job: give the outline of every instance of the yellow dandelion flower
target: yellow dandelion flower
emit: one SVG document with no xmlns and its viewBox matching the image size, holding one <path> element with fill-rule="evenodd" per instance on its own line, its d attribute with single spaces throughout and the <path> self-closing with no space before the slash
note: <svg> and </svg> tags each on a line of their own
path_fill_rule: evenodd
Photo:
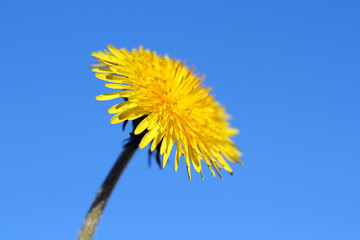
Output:
<svg viewBox="0 0 360 240">
<path fill-rule="evenodd" d="M 194 71 L 193 67 L 188 68 L 185 63 L 177 59 L 170 59 L 167 55 L 163 57 L 141 47 L 130 52 L 125 49 L 117 49 L 111 45 L 107 46 L 110 51 L 98 52 L 91 54 L 99 60 L 99 64 L 92 66 L 97 78 L 108 82 L 105 86 L 119 91 L 104 94 L 96 97 L 97 100 L 109 100 L 122 97 L 126 100 L 110 108 L 108 112 L 115 115 L 111 118 L 111 123 L 114 124 L 129 120 L 142 119 L 134 131 L 135 135 L 144 134 L 138 146 L 142 149 L 151 143 L 150 150 L 153 151 L 157 148 L 162 156 L 162 167 L 165 167 L 170 154 L 173 148 L 175 149 L 175 171 L 177 171 L 181 154 L 185 159 L 189 179 L 191 179 L 190 166 L 193 165 L 194 169 L 203 176 L 201 162 L 205 162 L 215 177 L 214 169 L 221 176 L 218 170 L 223 168 L 232 174 L 232 170 L 227 161 L 232 163 L 237 162 L 241 164 L 240 158 L 241 154 L 230 138 L 239 132 L 235 129 L 230 128 L 228 121 L 229 117 L 222 106 L 214 100 L 214 96 L 210 94 L 210 89 L 203 86 L 204 77 Z"/>
</svg>

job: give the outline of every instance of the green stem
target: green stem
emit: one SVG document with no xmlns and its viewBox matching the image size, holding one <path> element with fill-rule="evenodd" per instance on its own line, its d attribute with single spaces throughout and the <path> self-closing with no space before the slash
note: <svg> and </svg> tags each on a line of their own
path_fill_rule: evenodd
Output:
<svg viewBox="0 0 360 240">
<path fill-rule="evenodd" d="M 81 230 L 78 236 L 77 240 L 90 240 L 92 239 L 98 223 L 108 200 L 120 176 L 133 155 L 137 148 L 137 144 L 128 144 L 123 151 L 119 157 L 103 183 L 92 204 L 84 222 Z"/>
</svg>

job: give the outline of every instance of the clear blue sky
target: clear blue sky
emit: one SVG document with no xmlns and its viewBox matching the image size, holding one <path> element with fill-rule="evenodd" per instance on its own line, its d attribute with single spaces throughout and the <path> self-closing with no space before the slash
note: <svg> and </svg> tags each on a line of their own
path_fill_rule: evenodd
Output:
<svg viewBox="0 0 360 240">
<path fill-rule="evenodd" d="M 188 63 L 196 65 L 199 71 L 207 75 L 205 84 L 212 87 L 217 100 L 224 104 L 233 116 L 231 124 L 242 131 L 234 140 L 244 153 L 245 167 L 234 166 L 234 177 L 224 173 L 224 180 L 210 177 L 210 171 L 205 170 L 205 181 L 193 172 L 193 180 L 189 183 L 183 159 L 176 174 L 173 170 L 174 160 L 170 159 L 165 169 L 161 170 L 155 165 L 148 169 L 146 150 L 138 151 L 120 180 L 101 220 L 94 240 L 125 239 L 182 239 L 308 240 L 351 240 L 360 239 L 360 25 L 360 1 L 187 1 L 2 1 L 0 10 L 1 81 L 0 94 L 1 109 L 0 128 L 0 239 L 19 239 L 54 240 L 75 239 L 88 209 L 99 187 L 118 155 L 130 128 L 123 132 L 120 125 L 111 125 L 106 109 L 117 101 L 96 102 L 94 97 L 107 91 L 101 80 L 95 78 L 88 66 L 95 62 L 90 53 L 104 49 L 108 43 L 118 47 L 134 48 L 142 45 L 159 53 L 182 59 L 188 58 Z"/>
</svg>

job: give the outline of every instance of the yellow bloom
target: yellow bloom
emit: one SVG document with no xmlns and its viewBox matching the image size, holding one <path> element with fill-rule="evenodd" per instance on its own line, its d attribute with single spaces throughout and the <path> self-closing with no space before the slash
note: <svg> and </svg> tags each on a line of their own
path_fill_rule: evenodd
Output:
<svg viewBox="0 0 360 240">
<path fill-rule="evenodd" d="M 226 120 L 229 118 L 224 109 L 210 94 L 210 89 L 202 85 L 204 78 L 195 73 L 193 67 L 189 68 L 182 62 L 176 59 L 170 59 L 167 55 L 163 57 L 141 47 L 130 52 L 125 49 L 118 49 L 109 45 L 108 47 L 110 51 L 98 52 L 91 54 L 99 60 L 99 64 L 92 66 L 96 77 L 109 82 L 105 86 L 112 89 L 119 89 L 120 91 L 104 94 L 96 97 L 97 100 L 108 100 L 123 97 L 125 101 L 110 108 L 108 112 L 114 115 L 110 122 L 114 124 L 129 120 L 133 120 L 143 117 L 144 119 L 139 123 L 134 131 L 135 136 L 146 131 L 138 147 L 143 148 L 151 143 L 150 151 L 159 148 L 164 168 L 175 143 L 175 172 L 177 170 L 181 154 L 185 157 L 189 179 L 191 179 L 190 169 L 191 163 L 197 172 L 202 173 L 201 161 L 205 162 L 215 177 L 214 168 L 221 178 L 218 170 L 223 168 L 232 174 L 232 170 L 226 160 L 241 163 L 239 159 L 242 155 L 237 149 L 230 137 L 238 133 L 238 130 L 231 128 Z"/>
</svg>

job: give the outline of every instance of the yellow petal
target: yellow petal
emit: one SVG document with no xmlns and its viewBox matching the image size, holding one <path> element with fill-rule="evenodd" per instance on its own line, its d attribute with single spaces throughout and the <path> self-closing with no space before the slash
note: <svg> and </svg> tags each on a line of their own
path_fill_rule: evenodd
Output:
<svg viewBox="0 0 360 240">
<path fill-rule="evenodd" d="M 201 171 L 201 163 L 199 157 L 195 155 L 194 151 L 191 147 L 189 150 L 190 157 L 192 161 L 194 168 L 198 173 Z"/>
<path fill-rule="evenodd" d="M 224 168 L 226 170 L 232 174 L 233 172 L 229 165 L 227 163 L 219 153 L 214 153 L 215 156 L 217 160 Z"/>
<path fill-rule="evenodd" d="M 133 92 L 131 91 L 120 91 L 122 92 L 117 92 L 109 93 L 97 96 L 96 99 L 96 100 L 101 101 L 109 100 L 122 97 L 128 98 L 132 96 L 133 94 Z"/>
<path fill-rule="evenodd" d="M 163 138 L 165 134 L 165 131 L 164 131 L 160 129 L 159 134 L 157 135 L 152 143 L 150 150 L 152 151 L 156 150 L 155 149 Z"/>
<path fill-rule="evenodd" d="M 103 73 L 110 74 L 111 72 L 112 71 L 108 68 L 93 68 L 92 71 L 96 73 Z M 106 66 L 105 64 L 104 66 Z"/>
<path fill-rule="evenodd" d="M 166 164 L 172 149 L 173 145 L 173 141 L 171 136 L 166 137 L 170 139 L 167 140 L 167 145 L 166 150 L 163 156 L 163 168 L 164 168 Z"/>
<path fill-rule="evenodd" d="M 102 80 L 115 83 L 119 83 L 130 84 L 129 80 L 128 79 L 124 77 L 111 74 L 99 73 L 95 73 L 95 77 L 96 77 Z"/>
<path fill-rule="evenodd" d="M 125 101 L 125 102 L 115 105 L 109 109 L 108 108 L 108 113 L 111 114 L 113 114 L 121 112 L 126 109 L 133 108 L 137 106 L 137 105 L 138 104 L 127 101 Z"/>
<path fill-rule="evenodd" d="M 222 169 L 222 167 L 215 158 L 211 155 L 209 157 L 211 161 L 212 164 L 216 167 L 220 169 Z"/>
<path fill-rule="evenodd" d="M 107 46 L 110 51 L 115 55 L 121 57 L 122 54 L 121 51 L 111 45 L 109 45 Z"/>
<path fill-rule="evenodd" d="M 150 116 L 146 118 L 141 121 L 138 125 L 134 131 L 134 134 L 137 135 L 141 133 L 149 126 L 149 122 L 148 119 Z"/>
<path fill-rule="evenodd" d="M 218 170 L 216 165 L 213 165 L 214 168 L 221 179 L 222 181 L 223 179 L 223 178 L 219 171 L 220 170 Z M 211 163 L 213 163 L 212 161 Z"/>
<path fill-rule="evenodd" d="M 224 152 L 222 152 L 222 154 L 226 159 L 232 163 L 235 163 L 235 160 L 233 159 Z"/>
<path fill-rule="evenodd" d="M 131 89 L 131 86 L 127 85 L 119 84 L 105 84 L 105 87 L 113 89 Z"/>
<path fill-rule="evenodd" d="M 140 108 L 134 107 L 136 108 L 127 109 L 120 113 L 116 115 L 110 120 L 112 124 L 114 124 L 122 122 L 126 120 L 133 120 L 141 117 L 147 114 Z"/>
<path fill-rule="evenodd" d="M 177 146 L 175 160 L 174 170 L 177 171 L 180 158 L 181 154 L 181 149 L 180 144 L 177 144 Z"/>
<path fill-rule="evenodd" d="M 121 66 L 119 66 L 109 65 L 110 70 L 115 73 L 126 77 L 130 76 L 134 76 L 134 74 L 131 74 L 133 73 L 127 71 Z"/>
<path fill-rule="evenodd" d="M 224 130 L 224 133 L 230 136 L 233 136 L 239 134 L 239 130 L 234 128 L 228 128 Z"/>
<path fill-rule="evenodd" d="M 187 169 L 189 180 L 191 180 L 191 175 L 190 168 L 191 164 L 189 155 L 188 151 L 188 147 L 187 145 L 183 145 L 184 149 L 185 162 L 186 162 Z"/>
<path fill-rule="evenodd" d="M 213 176 L 214 178 L 215 176 L 215 174 L 213 170 L 209 159 L 207 158 L 209 157 L 204 156 L 204 160 L 207 165 L 211 171 Z"/>
<path fill-rule="evenodd" d="M 156 126 L 156 127 L 152 129 L 144 135 L 144 136 L 141 141 L 139 145 L 139 149 L 140 147 L 141 149 L 147 146 L 154 138 L 158 133 L 159 127 L 159 125 Z"/>
<path fill-rule="evenodd" d="M 169 133 L 167 132 L 164 137 L 161 144 L 160 150 L 160 154 L 163 155 L 165 151 L 168 144 L 169 138 Z"/>
<path fill-rule="evenodd" d="M 94 52 L 90 55 L 97 58 L 101 60 L 102 59 L 110 59 L 107 54 L 104 53 L 100 51 L 98 52 Z"/>
</svg>

